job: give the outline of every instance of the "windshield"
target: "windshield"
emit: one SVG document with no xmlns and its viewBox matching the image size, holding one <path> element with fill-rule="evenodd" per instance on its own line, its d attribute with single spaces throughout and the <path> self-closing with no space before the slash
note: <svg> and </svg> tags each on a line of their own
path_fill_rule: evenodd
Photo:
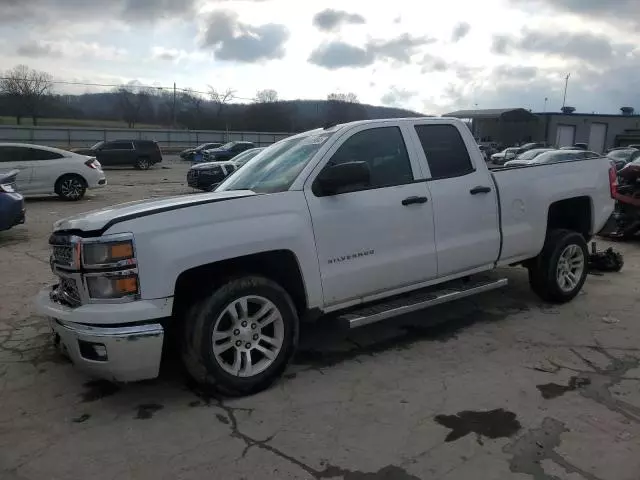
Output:
<svg viewBox="0 0 640 480">
<path fill-rule="evenodd" d="M 630 158 L 636 150 L 629 150 L 616 150 L 611 152 L 607 154 L 607 157 L 614 159 L 622 160 L 626 160 Z"/>
<path fill-rule="evenodd" d="M 535 164 L 544 163 L 550 163 L 567 161 L 576 160 L 584 156 L 579 154 L 581 152 L 569 151 L 554 151 L 540 154 L 535 160 Z"/>
<path fill-rule="evenodd" d="M 250 164 L 233 175 L 220 185 L 216 191 L 242 190 L 251 190 L 257 193 L 273 193 L 287 191 L 302 170 L 333 132 L 320 133 L 283 140 L 267 148 L 258 154 Z"/>
<path fill-rule="evenodd" d="M 233 158 L 233 161 L 238 167 L 243 165 L 253 158 L 264 149 L 259 148 L 261 149 L 254 149 L 248 150 Z"/>
<path fill-rule="evenodd" d="M 91 150 L 97 150 L 103 146 L 105 142 L 104 141 L 100 141 L 91 147 Z"/>
<path fill-rule="evenodd" d="M 222 149 L 227 150 L 232 148 L 237 142 L 230 142 L 225 144 L 218 148 Z"/>
<path fill-rule="evenodd" d="M 208 149 L 215 148 L 218 146 L 215 144 L 207 143 L 209 144 L 202 144 L 195 148 L 195 150 L 199 150 L 197 151 Z"/>
</svg>

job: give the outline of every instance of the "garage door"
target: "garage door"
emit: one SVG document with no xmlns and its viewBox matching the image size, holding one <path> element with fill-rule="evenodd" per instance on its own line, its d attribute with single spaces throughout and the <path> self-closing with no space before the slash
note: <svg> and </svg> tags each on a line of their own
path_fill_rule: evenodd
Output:
<svg viewBox="0 0 640 480">
<path fill-rule="evenodd" d="M 589 150 L 599 153 L 603 153 L 605 148 L 605 139 L 606 137 L 607 125 L 603 123 L 594 123 L 591 125 L 588 146 Z"/>
<path fill-rule="evenodd" d="M 559 125 L 557 128 L 556 144 L 558 148 L 566 146 L 572 146 L 574 143 L 575 126 Z"/>
</svg>

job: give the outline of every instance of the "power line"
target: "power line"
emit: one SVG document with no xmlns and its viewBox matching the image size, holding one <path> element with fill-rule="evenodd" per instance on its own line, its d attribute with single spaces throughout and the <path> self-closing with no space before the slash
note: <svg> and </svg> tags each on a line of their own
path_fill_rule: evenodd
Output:
<svg viewBox="0 0 640 480">
<path fill-rule="evenodd" d="M 56 85 L 85 86 L 105 87 L 116 88 L 126 87 L 137 88 L 144 88 L 157 90 L 178 91 L 186 93 L 193 93 L 210 96 L 211 92 L 207 92 L 199 91 L 188 88 L 181 88 L 173 86 L 146 85 L 138 84 L 114 84 L 96 83 L 53 80 L 48 83 Z M 24 78 L 17 79 L 9 77 L 0 77 L 0 80 L 18 80 L 24 82 L 39 82 L 40 80 Z M 254 98 L 249 98 L 233 95 L 232 98 L 241 100 L 254 101 Z"/>
</svg>

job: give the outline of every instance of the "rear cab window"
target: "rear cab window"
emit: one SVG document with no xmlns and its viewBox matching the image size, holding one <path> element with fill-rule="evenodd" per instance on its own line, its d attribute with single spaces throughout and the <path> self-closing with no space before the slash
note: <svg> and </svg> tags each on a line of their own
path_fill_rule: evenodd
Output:
<svg viewBox="0 0 640 480">
<path fill-rule="evenodd" d="M 51 152 L 51 151 L 32 148 L 26 148 L 24 154 L 23 160 L 36 161 L 53 160 L 63 158 L 63 155 L 56 152 Z"/>
<path fill-rule="evenodd" d="M 463 176 L 475 171 L 469 155 L 468 150 L 460 133 L 454 125 L 446 124 L 432 124 L 428 125 L 416 125 L 415 129 L 426 157 L 429 167 L 432 179 L 441 179 Z"/>
</svg>

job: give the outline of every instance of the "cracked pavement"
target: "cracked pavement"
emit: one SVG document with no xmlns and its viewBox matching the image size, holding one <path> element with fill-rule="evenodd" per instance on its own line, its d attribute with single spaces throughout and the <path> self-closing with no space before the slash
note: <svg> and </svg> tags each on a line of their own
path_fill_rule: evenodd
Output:
<svg viewBox="0 0 640 480">
<path fill-rule="evenodd" d="M 166 358 L 160 379 L 122 387 L 90 379 L 78 372 L 53 349 L 46 320 L 36 314 L 30 299 L 41 287 L 54 281 L 48 267 L 47 237 L 54 219 L 123 201 L 191 191 L 184 184 L 186 165 L 169 161 L 169 169 L 106 171 L 110 185 L 76 204 L 46 198 L 27 201 L 27 224 L 0 234 L 0 259 L 3 287 L 0 292 L 0 476 L 3 480 L 48 479 L 297 479 L 396 480 L 433 479 L 638 480 L 640 462 L 640 327 L 636 311 L 640 269 L 640 243 L 617 243 L 625 255 L 625 269 L 619 274 L 590 275 L 581 296 L 564 307 L 543 305 L 529 290 L 525 270 L 516 268 L 498 272 L 511 280 L 508 288 L 346 333 L 330 323 L 304 327 L 300 349 L 284 378 L 269 390 L 248 398 L 228 399 L 203 390 L 186 380 L 175 358 Z"/>
</svg>

